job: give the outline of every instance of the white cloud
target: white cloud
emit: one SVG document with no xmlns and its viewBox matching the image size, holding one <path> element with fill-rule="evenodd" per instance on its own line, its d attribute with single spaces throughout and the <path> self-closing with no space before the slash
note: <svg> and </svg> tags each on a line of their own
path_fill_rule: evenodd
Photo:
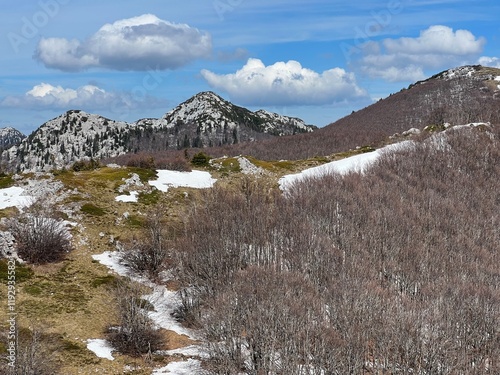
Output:
<svg viewBox="0 0 500 375">
<path fill-rule="evenodd" d="M 478 59 L 478 63 L 481 65 L 491 67 L 500 68 L 500 58 L 496 57 L 491 57 L 483 56 Z"/>
<path fill-rule="evenodd" d="M 176 24 L 162 20 L 152 14 L 147 14 L 140 16 L 121 20 L 103 26 L 93 35 L 85 41 L 71 40 L 60 38 L 41 38 L 34 56 L 47 67 L 67 71 L 79 71 L 94 67 L 100 67 L 117 70 L 147 70 L 153 68 L 160 70 L 178 68 L 196 59 L 210 56 L 212 48 L 210 35 L 201 32 L 197 29 L 185 24 Z"/>
<path fill-rule="evenodd" d="M 446 26 L 436 25 L 420 32 L 420 36 L 416 38 L 411 38 L 405 37 L 398 39 L 386 39 L 382 42 L 388 54 L 395 54 L 400 53 L 412 55 L 427 55 L 431 54 L 444 55 L 454 55 L 461 56 L 475 54 L 479 54 L 482 50 L 485 43 L 484 38 L 476 38 L 469 30 L 456 30 L 454 33 L 453 29 Z"/>
<path fill-rule="evenodd" d="M 17 96 L 6 96 L 0 103 L 1 107 L 25 108 L 30 109 L 84 109 L 107 109 L 120 108 L 124 110 L 136 108 L 152 107 L 164 104 L 160 100 L 147 96 L 135 96 L 129 93 L 108 92 L 94 85 L 85 85 L 75 89 L 56 86 L 46 83 L 42 83 L 35 86 L 23 95 Z"/>
<path fill-rule="evenodd" d="M 328 104 L 367 96 L 366 92 L 357 85 L 354 74 L 348 73 L 343 69 L 335 68 L 319 73 L 303 67 L 296 61 L 280 62 L 267 66 L 259 59 L 250 58 L 241 69 L 232 74 L 220 75 L 207 70 L 202 70 L 201 74 L 212 87 L 228 93 L 233 100 L 245 105 L 315 105 Z"/>
<path fill-rule="evenodd" d="M 422 31 L 419 36 L 414 38 L 404 37 L 397 39 L 385 39 L 380 42 L 369 42 L 360 47 L 363 56 L 356 62 L 361 65 L 361 70 L 371 77 L 385 79 L 389 81 L 415 81 L 425 77 L 424 70 L 429 68 L 433 69 L 440 68 L 449 68 L 474 61 L 482 51 L 486 41 L 483 37 L 478 38 L 467 30 L 455 30 L 446 26 L 436 25 Z"/>
</svg>

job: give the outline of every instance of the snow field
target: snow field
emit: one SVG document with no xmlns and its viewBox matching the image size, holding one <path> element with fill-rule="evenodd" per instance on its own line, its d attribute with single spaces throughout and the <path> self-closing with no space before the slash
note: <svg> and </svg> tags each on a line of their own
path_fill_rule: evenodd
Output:
<svg viewBox="0 0 500 375">
<path fill-rule="evenodd" d="M 280 188 L 284 193 L 295 183 L 307 178 L 316 177 L 337 173 L 343 175 L 353 172 L 363 173 L 368 168 L 382 155 L 385 153 L 408 147 L 414 142 L 410 141 L 404 141 L 383 147 L 372 152 L 359 154 L 339 160 L 324 164 L 316 167 L 310 168 L 296 174 L 284 175 L 279 181 Z"/>
<path fill-rule="evenodd" d="M 209 172 L 194 170 L 190 172 L 183 172 L 167 170 L 157 170 L 158 178 L 155 180 L 150 180 L 148 183 L 163 192 L 167 192 L 170 187 L 187 187 L 203 189 L 212 187 L 217 180 L 212 178 Z"/>
</svg>

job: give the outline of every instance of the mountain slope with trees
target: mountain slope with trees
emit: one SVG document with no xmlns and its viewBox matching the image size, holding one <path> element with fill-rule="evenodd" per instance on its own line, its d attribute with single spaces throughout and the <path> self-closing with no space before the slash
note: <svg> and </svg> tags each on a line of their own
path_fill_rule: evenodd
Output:
<svg viewBox="0 0 500 375">
<path fill-rule="evenodd" d="M 390 137 L 400 135 L 412 128 L 422 130 L 430 125 L 430 130 L 443 129 L 446 122 L 455 125 L 473 122 L 489 122 L 493 124 L 500 124 L 500 69 L 481 66 L 463 66 L 442 72 L 424 81 L 418 82 L 371 105 L 334 122 L 309 134 L 303 134 L 298 137 L 286 137 L 278 139 L 271 139 L 252 144 L 245 144 L 209 150 L 214 156 L 229 155 L 252 155 L 260 159 L 271 160 L 297 160 L 333 154 L 364 146 L 378 146 Z"/>
<path fill-rule="evenodd" d="M 217 374 L 258 373 L 315 374 L 363 374 L 367 373 L 416 374 L 487 374 L 500 372 L 500 277 L 498 244 L 500 240 L 500 198 L 498 187 L 500 179 L 500 127 L 462 127 L 448 130 L 384 156 L 363 174 L 328 175 L 299 182 L 285 195 L 270 195 L 266 185 L 243 180 L 239 190 L 214 189 L 206 192 L 203 205 L 194 207 L 186 225 L 186 233 L 179 238 L 174 251 L 184 304 L 181 316 L 189 323 L 202 328 L 210 353 L 209 368 Z"/>
<path fill-rule="evenodd" d="M 20 143 L 2 153 L 2 162 L 12 170 L 23 171 L 39 171 L 65 168 L 77 161 L 93 159 L 98 160 L 128 153 L 147 152 L 184 149 L 194 147 L 199 148 L 246 142 L 286 135 L 311 132 L 317 127 L 305 124 L 302 120 L 262 111 L 252 112 L 244 108 L 236 106 L 211 92 L 204 92 L 198 94 L 170 111 L 162 119 L 143 119 L 133 123 L 114 121 L 95 114 L 91 114 L 78 110 L 71 110 L 60 116 L 45 123 Z"/>
</svg>

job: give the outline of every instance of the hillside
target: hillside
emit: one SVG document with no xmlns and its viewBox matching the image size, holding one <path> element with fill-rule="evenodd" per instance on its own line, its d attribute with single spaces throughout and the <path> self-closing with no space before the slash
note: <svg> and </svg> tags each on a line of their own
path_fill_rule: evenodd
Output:
<svg viewBox="0 0 500 375">
<path fill-rule="evenodd" d="M 180 104 L 160 119 L 143 119 L 133 123 L 129 123 L 111 120 L 95 114 L 89 114 L 79 110 L 71 110 L 45 123 L 20 143 L 2 154 L 2 160 L 11 170 L 24 171 L 39 171 L 66 168 L 78 160 L 93 158 L 97 160 L 140 151 L 176 150 L 193 147 L 218 146 L 253 141 L 264 138 L 300 133 L 312 132 L 316 127 L 305 124 L 302 120 L 262 111 L 252 112 L 244 108 L 236 106 L 211 92 L 203 92 Z"/>
<path fill-rule="evenodd" d="M 445 373 L 499 373 L 500 282 L 498 245 L 500 237 L 498 186 L 500 127 L 486 124 L 473 126 L 457 126 L 422 137 L 409 136 L 404 143 L 375 151 L 334 154 L 329 168 L 341 174 L 332 175 L 310 169 L 326 159 L 268 162 L 249 157 L 214 159 L 201 170 L 185 173 L 113 166 L 78 172 L 72 170 L 1 177 L 2 226 L 1 241 L 11 253 L 24 241 L 8 237 L 13 221 L 23 223 L 31 217 L 48 217 L 64 226 L 73 247 L 57 261 L 44 264 L 16 264 L 16 309 L 20 334 L 20 351 L 33 345 L 32 330 L 38 333 L 34 358 L 42 375 L 105 374 L 131 373 L 141 375 L 172 373 L 267 373 L 299 374 L 304 365 L 313 373 L 430 373 L 438 367 Z M 150 318 L 164 342 L 139 355 L 122 352 L 109 343 L 120 324 L 126 324 L 120 317 L 125 286 L 138 285 L 141 293 L 127 306 Z M 8 268 L 6 259 L 0 259 L 1 332 L 0 353 L 6 353 Z M 307 169 L 298 180 L 292 174 Z M 42 206 L 34 204 L 31 197 L 41 199 Z M 22 213 L 12 206 L 24 207 Z M 362 167 L 364 173 L 352 173 Z"/>
<path fill-rule="evenodd" d="M 257 143 L 226 147 L 220 150 L 209 150 L 214 155 L 253 155 L 261 159 L 272 160 L 288 159 L 295 160 L 326 155 L 368 145 L 375 146 L 394 135 L 399 135 L 412 128 L 422 130 L 427 126 L 442 127 L 446 122 L 454 125 L 480 121 L 500 124 L 500 69 L 480 66 L 465 66 L 444 71 L 426 80 L 418 82 L 370 105 L 310 134 L 304 134 L 297 137 L 287 137 L 262 141 Z"/>
</svg>

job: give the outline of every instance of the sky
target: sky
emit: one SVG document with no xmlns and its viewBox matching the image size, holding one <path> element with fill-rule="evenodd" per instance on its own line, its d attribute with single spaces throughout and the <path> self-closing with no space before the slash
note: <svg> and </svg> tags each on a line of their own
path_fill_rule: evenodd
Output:
<svg viewBox="0 0 500 375">
<path fill-rule="evenodd" d="M 477 64 L 500 67 L 500 3 L 493 0 L 387 0 L 383 1 L 291 0 L 118 0 L 26 0 L 20 1 L 0 0 L 0 127 L 13 126 L 27 135 L 47 121 L 71 109 L 79 109 L 113 119 L 132 122 L 142 118 L 159 118 L 180 103 L 200 92 L 211 90 L 233 103 L 253 110 L 264 109 L 289 116 L 300 117 L 307 123 L 322 127 L 350 113 L 443 70 L 467 64 Z"/>
</svg>

